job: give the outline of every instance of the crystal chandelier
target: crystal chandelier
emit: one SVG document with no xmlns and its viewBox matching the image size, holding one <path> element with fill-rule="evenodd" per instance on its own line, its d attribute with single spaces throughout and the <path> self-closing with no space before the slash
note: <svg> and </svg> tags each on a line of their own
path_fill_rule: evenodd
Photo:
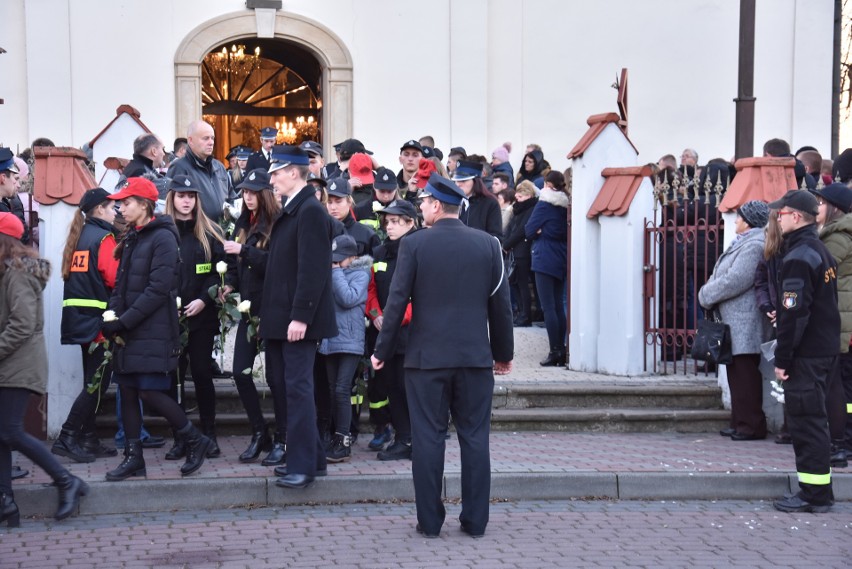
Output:
<svg viewBox="0 0 852 569">
<path fill-rule="evenodd" d="M 209 54 L 209 62 L 213 70 L 220 75 L 225 76 L 229 74 L 234 77 L 243 78 L 247 76 L 250 72 L 259 67 L 260 59 L 260 48 L 256 47 L 253 54 L 247 54 L 245 46 L 233 44 L 230 51 L 224 46 L 221 51 Z"/>
</svg>

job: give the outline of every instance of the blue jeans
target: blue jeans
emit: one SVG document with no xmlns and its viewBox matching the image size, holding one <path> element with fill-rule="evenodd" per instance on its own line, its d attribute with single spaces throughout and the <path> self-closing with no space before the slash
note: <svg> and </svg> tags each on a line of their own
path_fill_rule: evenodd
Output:
<svg viewBox="0 0 852 569">
<path fill-rule="evenodd" d="M 564 350 L 567 327 L 565 300 L 565 280 L 542 273 L 536 272 L 535 277 L 540 307 L 543 312 L 551 350 L 557 349 Z"/>
</svg>

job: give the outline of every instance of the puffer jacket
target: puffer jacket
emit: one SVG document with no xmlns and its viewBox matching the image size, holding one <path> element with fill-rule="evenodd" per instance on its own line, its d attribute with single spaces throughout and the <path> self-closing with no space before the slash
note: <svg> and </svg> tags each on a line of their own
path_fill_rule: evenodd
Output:
<svg viewBox="0 0 852 569">
<path fill-rule="evenodd" d="M 109 302 L 109 308 L 115 312 L 124 328 L 119 334 L 125 344 L 115 346 L 113 363 L 115 371 L 122 374 L 141 373 L 164 374 L 175 370 L 180 350 L 178 316 L 176 301 L 179 275 L 179 235 L 172 218 L 166 214 L 154 218 L 146 225 L 138 229 L 130 228 L 122 241 L 122 250 L 116 285 Z"/>
<path fill-rule="evenodd" d="M 526 240 L 533 240 L 532 249 L 532 268 L 533 272 L 540 272 L 561 279 L 567 278 L 567 239 L 568 231 L 567 208 L 570 200 L 566 194 L 549 188 L 544 188 L 525 227 Z"/>
<path fill-rule="evenodd" d="M 845 353 L 849 351 L 849 345 L 852 338 L 852 214 L 847 214 L 825 225 L 820 231 L 820 238 L 834 259 L 837 264 L 837 275 L 838 305 L 841 319 L 840 352 Z"/>
<path fill-rule="evenodd" d="M 0 388 L 23 388 L 44 395 L 47 379 L 47 355 L 43 331 L 44 315 L 42 294 L 50 273 L 50 263 L 44 259 L 25 257 L 6 259 L 0 275 L 0 367 Z"/>
<path fill-rule="evenodd" d="M 769 320 L 760 312 L 754 292 L 755 274 L 757 266 L 763 256 L 765 236 L 763 229 L 753 228 L 733 242 L 720 256 L 708 281 L 698 292 L 699 304 L 706 309 L 717 307 L 723 321 L 730 326 L 733 355 L 760 353 L 760 345 L 770 337 Z"/>
<path fill-rule="evenodd" d="M 319 350 L 322 354 L 342 353 L 359 354 L 364 354 L 365 348 L 365 310 L 373 260 L 368 254 L 357 258 L 346 268 L 336 268 L 332 270 L 332 290 L 334 299 L 336 320 L 339 332 L 337 336 L 322 340 Z"/>
</svg>

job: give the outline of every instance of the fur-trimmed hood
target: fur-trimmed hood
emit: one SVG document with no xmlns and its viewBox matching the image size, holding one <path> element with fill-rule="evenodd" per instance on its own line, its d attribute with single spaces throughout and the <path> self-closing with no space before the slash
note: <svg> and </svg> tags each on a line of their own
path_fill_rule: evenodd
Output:
<svg viewBox="0 0 852 569">
<path fill-rule="evenodd" d="M 559 207 L 567 208 L 569 204 L 569 198 L 565 193 L 557 191 L 547 187 L 546 187 L 541 190 L 539 198 L 540 201 L 546 202 Z"/>
<path fill-rule="evenodd" d="M 5 270 L 14 269 L 21 270 L 34 276 L 41 284 L 42 290 L 49 278 L 51 270 L 50 262 L 46 259 L 29 257 L 16 257 L 5 260 Z"/>
<path fill-rule="evenodd" d="M 374 260 L 370 255 L 364 255 L 356 258 L 352 262 L 347 269 L 364 269 L 368 270 L 372 267 Z"/>
</svg>

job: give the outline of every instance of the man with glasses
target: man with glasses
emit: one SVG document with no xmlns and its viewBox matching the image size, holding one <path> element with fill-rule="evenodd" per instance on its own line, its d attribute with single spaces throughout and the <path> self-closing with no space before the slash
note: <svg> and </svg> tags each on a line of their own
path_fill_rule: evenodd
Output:
<svg viewBox="0 0 852 569">
<path fill-rule="evenodd" d="M 803 190 L 790 190 L 780 199 L 769 204 L 769 208 L 778 210 L 778 220 L 786 249 L 780 268 L 780 306 L 777 311 L 776 325 L 777 343 L 775 355 L 775 378 L 784 384 L 787 423 L 794 447 L 800 492 L 775 501 L 774 508 L 786 512 L 827 512 L 833 503 L 830 462 L 830 437 L 828 427 L 825 396 L 828 377 L 839 351 L 837 339 L 840 333 L 840 317 L 838 307 L 836 263 L 819 238 L 815 223 L 819 204 L 814 194 Z"/>
</svg>

